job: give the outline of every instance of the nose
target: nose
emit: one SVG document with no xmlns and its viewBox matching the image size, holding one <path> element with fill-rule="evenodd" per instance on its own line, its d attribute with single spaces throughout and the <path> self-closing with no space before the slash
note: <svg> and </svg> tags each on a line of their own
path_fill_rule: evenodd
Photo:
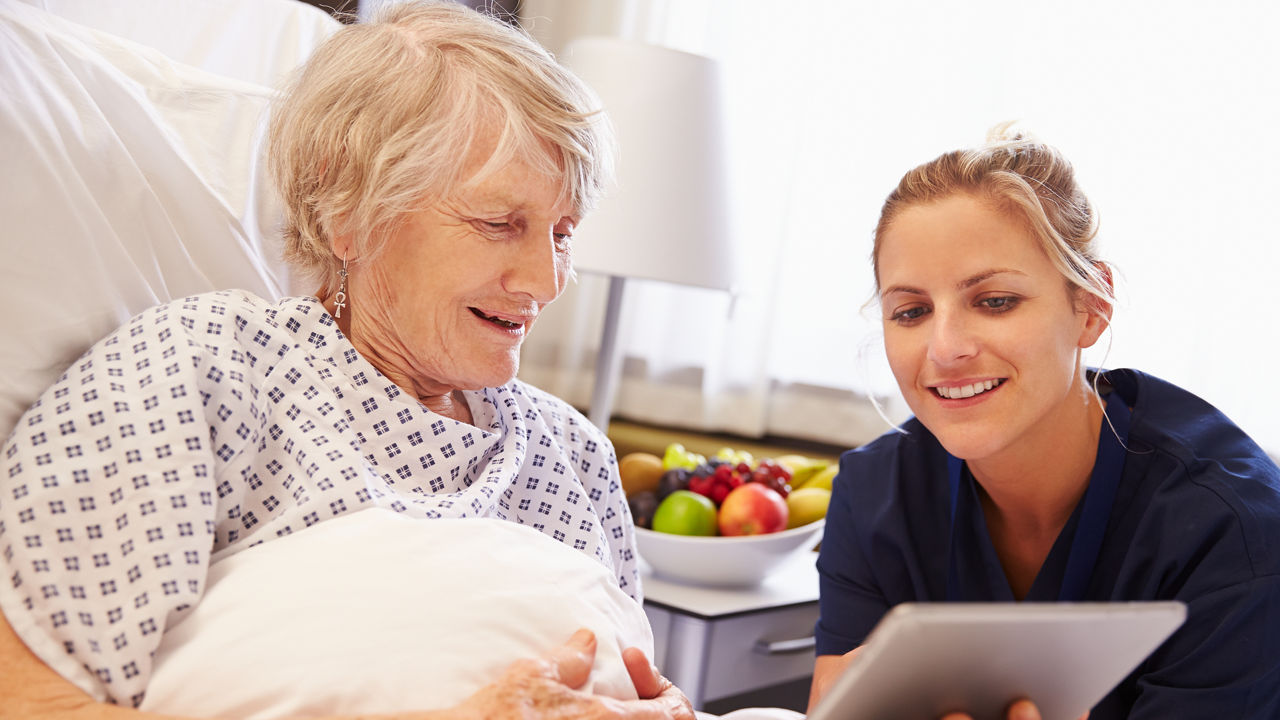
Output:
<svg viewBox="0 0 1280 720">
<path fill-rule="evenodd" d="M 928 356 L 929 360 L 936 365 L 944 367 L 972 357 L 977 354 L 979 346 L 978 340 L 964 313 L 941 308 L 935 308 L 931 324 L 931 332 L 929 337 Z"/>
<path fill-rule="evenodd" d="M 529 229 L 515 246 L 519 250 L 513 254 L 504 278 L 504 287 L 508 292 L 527 296 L 541 304 L 549 303 L 557 297 L 564 287 L 569 269 L 568 255 L 557 251 L 554 229 L 543 231 Z"/>
</svg>

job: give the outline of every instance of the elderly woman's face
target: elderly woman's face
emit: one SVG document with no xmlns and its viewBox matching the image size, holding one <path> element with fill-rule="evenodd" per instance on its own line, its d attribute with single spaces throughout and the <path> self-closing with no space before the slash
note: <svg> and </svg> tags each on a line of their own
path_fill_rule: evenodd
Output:
<svg viewBox="0 0 1280 720">
<path fill-rule="evenodd" d="M 388 241 L 383 253 L 351 275 L 352 342 L 399 385 L 411 384 L 421 397 L 455 390 L 497 386 L 509 381 L 517 373 L 521 343 L 540 311 L 563 291 L 570 271 L 569 239 L 577 219 L 569 202 L 559 198 L 557 183 L 518 161 L 462 187 L 451 197 L 413 213 Z"/>
</svg>

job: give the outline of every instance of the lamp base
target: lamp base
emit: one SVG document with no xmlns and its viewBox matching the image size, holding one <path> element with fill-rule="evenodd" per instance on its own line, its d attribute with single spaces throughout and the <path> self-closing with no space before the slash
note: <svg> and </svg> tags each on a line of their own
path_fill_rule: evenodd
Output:
<svg viewBox="0 0 1280 720">
<path fill-rule="evenodd" d="M 589 409 L 589 420 L 602 431 L 607 432 L 621 369 L 622 353 L 618 352 L 617 341 L 621 311 L 624 296 L 626 277 L 611 275 L 609 279 L 608 295 L 599 350 L 597 356 L 593 391 Z"/>
</svg>

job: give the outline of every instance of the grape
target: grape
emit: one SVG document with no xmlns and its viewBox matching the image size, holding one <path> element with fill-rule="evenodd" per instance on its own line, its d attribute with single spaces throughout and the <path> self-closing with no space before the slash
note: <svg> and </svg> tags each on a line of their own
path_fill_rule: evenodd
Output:
<svg viewBox="0 0 1280 720">
<path fill-rule="evenodd" d="M 715 466 L 710 463 L 704 463 L 699 465 L 692 470 L 692 477 L 706 477 L 712 475 L 715 471 Z"/>
<path fill-rule="evenodd" d="M 773 474 L 764 468 L 757 468 L 750 477 L 750 481 L 759 483 L 775 491 L 785 499 L 791 491 L 790 484 L 784 475 Z"/>
<path fill-rule="evenodd" d="M 642 491 L 628 498 L 628 502 L 635 525 L 648 529 L 652 527 L 653 516 L 659 503 L 656 492 L 650 491 Z"/>
<path fill-rule="evenodd" d="M 668 495 L 677 490 L 687 489 L 692 472 L 686 468 L 672 468 L 663 474 L 659 480 L 657 492 L 657 498 L 660 502 Z"/>
</svg>

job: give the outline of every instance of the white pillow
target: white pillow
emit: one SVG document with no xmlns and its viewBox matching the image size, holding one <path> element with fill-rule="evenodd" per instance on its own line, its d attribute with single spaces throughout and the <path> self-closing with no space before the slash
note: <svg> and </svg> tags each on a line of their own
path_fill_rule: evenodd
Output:
<svg viewBox="0 0 1280 720">
<path fill-rule="evenodd" d="M 15 302 L 0 317 L 0 439 L 6 436 L 21 412 L 89 346 L 142 309 L 176 298 L 216 289 L 243 288 L 270 299 L 295 289 L 279 256 L 278 227 L 282 216 L 262 159 L 263 125 L 273 90 L 183 65 L 150 47 L 102 32 L 22 3 L 0 3 L 0 214 L 6 221 L 0 244 L 5 259 L 4 294 Z M 239 53 L 255 57 L 265 49 L 240 43 Z M 135 14 L 117 8 L 116 13 L 136 21 Z"/>
<path fill-rule="evenodd" d="M 341 27 L 341 23 L 317 6 L 296 0 L 22 0 L 28 4 L 81 25 L 108 33 L 119 38 L 155 48 L 176 62 L 226 77 L 270 87 L 277 87 L 289 72 L 305 60 L 324 39 Z"/>
<path fill-rule="evenodd" d="M 586 689 L 625 700 L 637 697 L 620 656 L 624 647 L 637 646 L 652 658 L 653 637 L 642 607 L 618 588 L 611 572 L 594 560 L 531 528 L 497 520 L 419 520 L 382 509 L 369 509 L 328 521 L 227 557 L 212 566 L 205 595 L 189 616 L 165 633 L 141 709 L 184 716 L 255 718 L 426 710 L 452 706 L 492 681 L 514 660 L 540 656 L 563 644 L 579 626 L 592 628 L 598 639 L 596 662 Z"/>
</svg>

